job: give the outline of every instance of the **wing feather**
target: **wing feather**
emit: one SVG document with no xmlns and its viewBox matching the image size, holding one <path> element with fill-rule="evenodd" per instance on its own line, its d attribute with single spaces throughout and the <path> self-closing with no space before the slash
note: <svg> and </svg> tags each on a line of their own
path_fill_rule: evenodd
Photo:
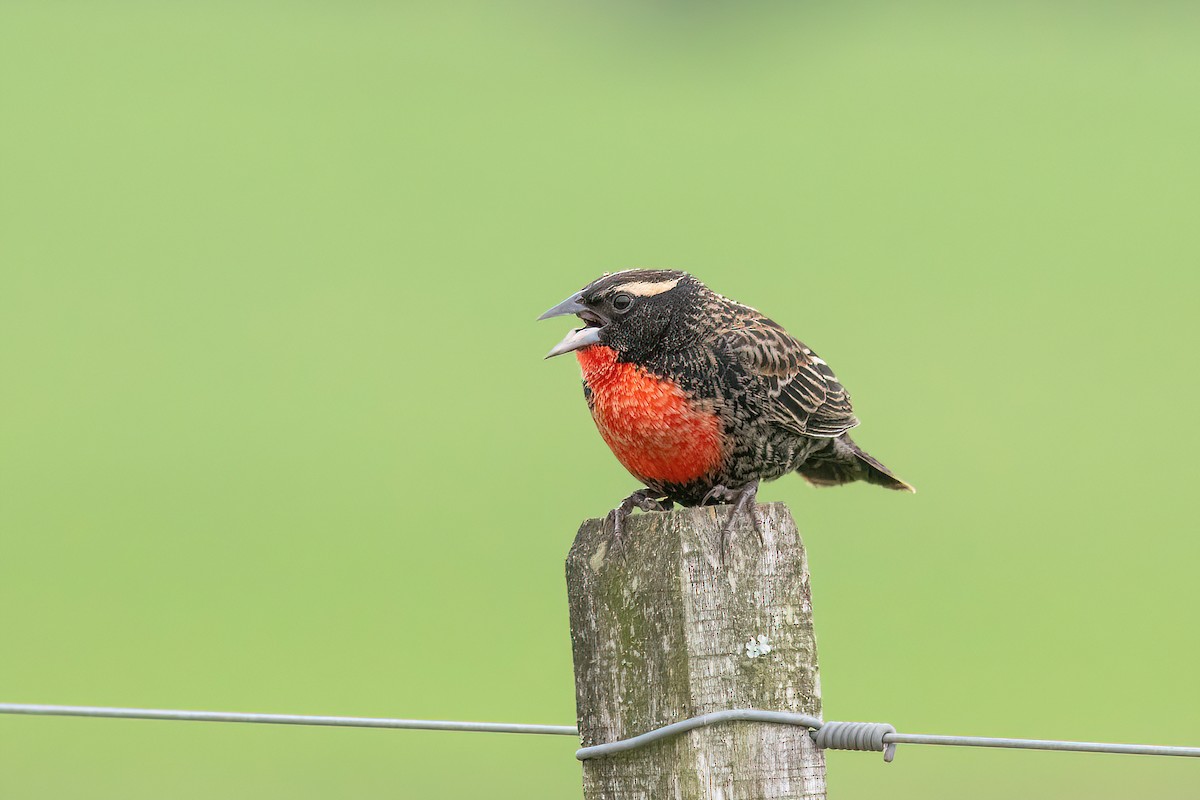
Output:
<svg viewBox="0 0 1200 800">
<path fill-rule="evenodd" d="M 723 332 L 722 339 L 735 360 L 746 372 L 752 386 L 757 385 L 765 396 L 765 415 L 771 422 L 803 435 L 825 438 L 837 437 L 860 423 L 854 415 L 849 395 L 825 362 L 776 323 L 764 317 L 756 319 L 742 319 L 737 326 Z"/>
</svg>

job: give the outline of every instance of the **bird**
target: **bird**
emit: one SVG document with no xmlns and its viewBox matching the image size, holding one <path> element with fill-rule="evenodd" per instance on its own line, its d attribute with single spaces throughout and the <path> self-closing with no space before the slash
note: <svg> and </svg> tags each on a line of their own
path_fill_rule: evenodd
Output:
<svg viewBox="0 0 1200 800">
<path fill-rule="evenodd" d="M 674 507 L 728 503 L 734 506 L 722 533 L 722 549 L 740 514 L 747 513 L 761 538 L 755 507 L 759 484 L 793 473 L 822 488 L 860 481 L 912 493 L 915 489 L 856 444 L 848 432 L 859 424 L 848 393 L 824 359 L 761 312 L 720 295 L 688 273 L 672 269 L 630 269 L 604 274 L 541 315 L 538 320 L 574 315 L 583 321 L 548 352 L 546 359 L 573 352 L 581 368 L 584 395 L 597 429 L 617 459 L 642 485 L 609 513 L 614 537 L 619 540 L 631 511 L 667 511 Z"/>
</svg>

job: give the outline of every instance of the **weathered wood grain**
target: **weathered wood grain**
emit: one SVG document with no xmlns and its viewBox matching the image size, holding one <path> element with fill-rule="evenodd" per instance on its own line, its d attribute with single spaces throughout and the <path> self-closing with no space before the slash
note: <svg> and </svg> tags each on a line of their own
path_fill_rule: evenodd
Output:
<svg viewBox="0 0 1200 800">
<path fill-rule="evenodd" d="M 721 529 L 730 512 L 728 505 L 631 516 L 620 547 L 613 552 L 609 529 L 598 519 L 583 523 L 568 557 L 567 571 L 580 734 L 585 746 L 632 736 L 692 716 L 730 708 L 781 710 L 820 716 L 820 687 L 806 556 L 793 519 L 784 504 L 770 504 L 756 509 L 763 526 L 763 544 L 745 519 L 731 539 L 723 566 L 718 552 Z M 698 730 L 639 750 L 583 762 L 585 800 L 742 800 L 776 798 L 825 798 L 825 759 L 802 727 L 734 721 Z M 770 652 L 758 646 L 763 636 Z"/>
</svg>

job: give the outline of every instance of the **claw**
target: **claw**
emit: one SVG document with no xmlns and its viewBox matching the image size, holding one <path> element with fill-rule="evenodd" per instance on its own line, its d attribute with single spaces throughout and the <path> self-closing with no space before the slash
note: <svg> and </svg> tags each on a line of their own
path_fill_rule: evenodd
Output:
<svg viewBox="0 0 1200 800">
<path fill-rule="evenodd" d="M 739 514 L 744 513 L 749 515 L 753 528 L 759 540 L 760 546 L 765 543 L 759 520 L 755 511 L 756 496 L 759 486 L 758 480 L 747 484 L 738 490 L 730 490 L 722 486 L 714 486 L 705 497 L 703 503 L 707 503 L 711 499 L 719 499 L 733 502 L 733 509 L 727 522 L 722 530 L 720 542 L 720 558 L 723 566 L 725 562 L 725 552 L 727 540 L 733 532 Z"/>
<path fill-rule="evenodd" d="M 635 507 L 643 511 L 670 511 L 674 505 L 672 501 L 648 489 L 643 489 L 635 492 L 626 498 L 615 508 L 610 511 L 606 518 L 612 523 L 614 545 L 618 545 L 624 533 L 624 526 L 627 519 Z"/>
</svg>

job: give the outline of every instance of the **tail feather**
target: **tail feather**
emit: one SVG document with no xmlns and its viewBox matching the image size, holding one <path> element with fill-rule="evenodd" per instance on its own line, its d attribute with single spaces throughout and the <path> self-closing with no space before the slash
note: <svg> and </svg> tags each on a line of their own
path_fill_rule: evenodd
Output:
<svg viewBox="0 0 1200 800">
<path fill-rule="evenodd" d="M 882 463 L 864 451 L 846 434 L 830 441 L 830 446 L 812 455 L 797 472 L 814 486 L 832 486 L 862 480 L 891 489 L 915 493 L 915 488 L 895 475 Z"/>
</svg>

